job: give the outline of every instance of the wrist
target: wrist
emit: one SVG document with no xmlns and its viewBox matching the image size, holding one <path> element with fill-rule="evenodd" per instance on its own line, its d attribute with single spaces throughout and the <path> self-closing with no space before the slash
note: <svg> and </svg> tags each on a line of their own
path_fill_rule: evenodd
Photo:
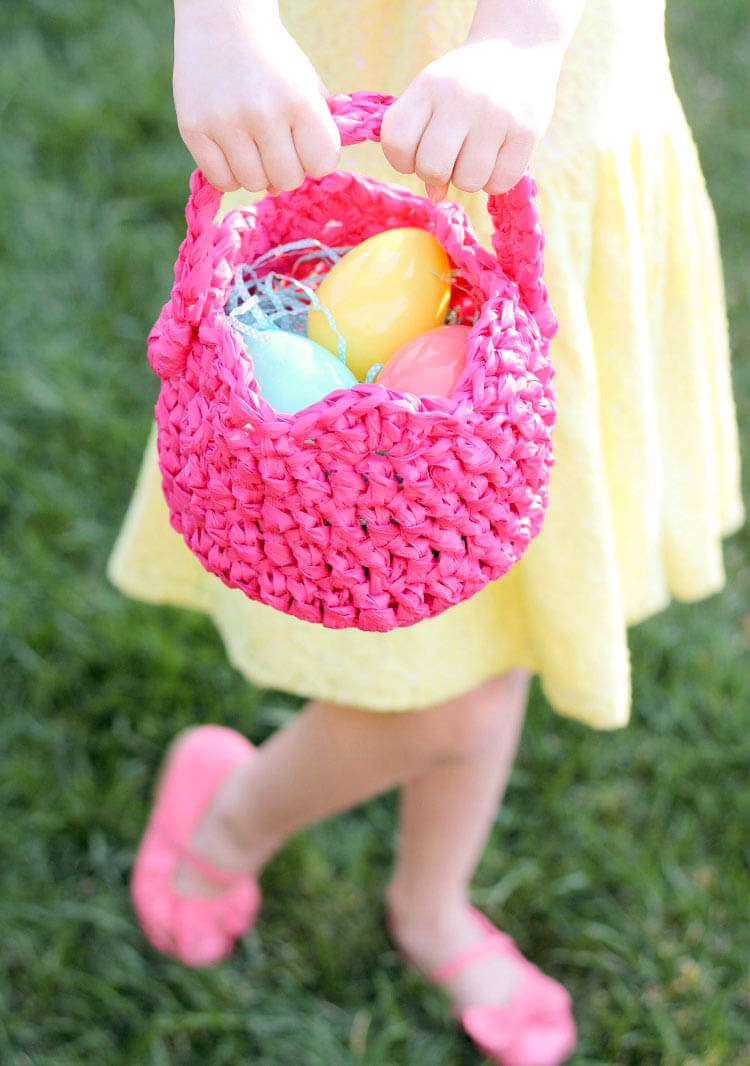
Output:
<svg viewBox="0 0 750 1066">
<path fill-rule="evenodd" d="M 478 0 L 467 41 L 471 43 L 490 40 L 501 40 L 516 47 L 525 49 L 539 48 L 558 55 L 561 61 L 576 29 L 583 7 L 583 0 Z"/>
</svg>

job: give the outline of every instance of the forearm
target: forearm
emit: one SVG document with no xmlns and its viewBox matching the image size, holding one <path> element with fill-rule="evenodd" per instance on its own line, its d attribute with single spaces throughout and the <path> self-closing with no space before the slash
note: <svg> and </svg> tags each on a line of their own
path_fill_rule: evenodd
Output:
<svg viewBox="0 0 750 1066">
<path fill-rule="evenodd" d="M 562 56 L 570 43 L 581 16 L 584 0 L 478 0 L 469 35 L 469 39 L 503 38 L 519 48 L 546 47 Z"/>
</svg>

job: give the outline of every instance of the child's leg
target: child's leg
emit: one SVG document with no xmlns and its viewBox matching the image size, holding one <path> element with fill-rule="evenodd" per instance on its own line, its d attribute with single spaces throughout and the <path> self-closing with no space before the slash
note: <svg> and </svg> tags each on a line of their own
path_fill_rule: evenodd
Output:
<svg viewBox="0 0 750 1066">
<path fill-rule="evenodd" d="M 500 710 L 496 702 L 499 680 L 493 679 L 472 692 L 429 709 L 393 714 L 368 711 L 316 701 L 309 702 L 289 724 L 271 737 L 227 779 L 199 825 L 192 842 L 194 849 L 217 865 L 230 870 L 258 870 L 291 834 L 332 814 L 347 809 L 420 773 L 437 761 L 452 760 L 465 751 L 474 754 L 498 729 Z M 222 889 L 206 880 L 192 867 L 184 863 L 177 872 L 176 887 L 183 892 L 217 893 Z"/>
<path fill-rule="evenodd" d="M 517 748 L 529 677 L 521 669 L 492 680 L 468 694 L 426 710 L 390 715 L 313 702 L 228 776 L 193 835 L 192 849 L 222 868 L 257 871 L 294 831 L 364 800 L 399 782 L 403 784 L 400 848 L 387 896 L 393 934 L 400 947 L 428 976 L 452 961 L 451 974 L 438 977 L 458 1008 L 473 1008 L 460 1016 L 468 1033 L 500 1063 L 561 1062 L 575 1042 L 575 1028 L 566 991 L 509 949 L 501 937 L 489 937 L 468 906 L 468 884 L 485 843 Z M 177 889 L 191 894 L 225 891 L 203 878 L 187 860 L 176 872 Z"/>
<path fill-rule="evenodd" d="M 459 751 L 454 757 L 430 766 L 404 784 L 402 791 L 398 856 L 388 893 L 393 905 L 406 909 L 416 902 L 425 913 L 432 908 L 465 903 L 467 886 L 482 851 L 502 797 L 516 750 L 525 708 L 529 679 L 525 671 L 517 670 L 500 677 L 473 698 L 491 699 L 497 719 L 495 728 L 479 739 L 480 745 Z"/>
<path fill-rule="evenodd" d="M 494 820 L 514 758 L 526 704 L 529 677 L 519 669 L 495 680 L 491 688 L 474 694 L 474 700 L 490 699 L 496 714 L 496 728 L 484 737 L 480 746 L 459 751 L 454 758 L 431 766 L 405 783 L 402 790 L 399 851 L 387 896 L 393 931 L 400 946 L 427 973 L 433 972 L 445 961 L 476 942 L 480 935 L 468 909 L 468 886 Z M 446 983 L 454 999 L 461 1005 L 503 1001 L 510 995 L 520 976 L 517 966 L 505 956 L 494 956 L 470 965 Z"/>
</svg>

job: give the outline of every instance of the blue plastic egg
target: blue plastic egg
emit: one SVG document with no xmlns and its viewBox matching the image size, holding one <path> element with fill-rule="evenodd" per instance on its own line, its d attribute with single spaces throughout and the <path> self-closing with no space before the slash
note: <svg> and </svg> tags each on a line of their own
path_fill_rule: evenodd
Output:
<svg viewBox="0 0 750 1066">
<path fill-rule="evenodd" d="M 291 414 L 311 405 L 337 389 L 349 388 L 357 384 L 357 379 L 341 360 L 320 345 L 304 336 L 280 330 L 271 329 L 258 332 L 245 341 L 253 362 L 253 369 L 262 395 L 277 412 Z"/>
</svg>

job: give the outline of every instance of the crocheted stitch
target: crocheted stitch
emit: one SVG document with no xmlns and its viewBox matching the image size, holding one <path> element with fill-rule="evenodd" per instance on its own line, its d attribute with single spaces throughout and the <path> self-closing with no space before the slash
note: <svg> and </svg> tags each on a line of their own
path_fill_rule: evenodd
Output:
<svg viewBox="0 0 750 1066">
<path fill-rule="evenodd" d="M 478 242 L 461 207 L 447 201 L 437 205 L 400 187 L 341 171 L 306 181 L 299 189 L 266 197 L 215 222 L 221 194 L 196 170 L 186 211 L 188 230 L 176 262 L 174 288 L 149 337 L 149 361 L 163 381 L 156 408 L 160 466 L 172 524 L 207 569 L 252 598 L 326 627 L 383 631 L 417 622 L 467 598 L 511 568 L 541 527 L 547 502 L 554 406 L 549 340 L 557 327 L 542 279 L 543 234 L 539 225 L 533 180 L 527 175 L 506 195 L 488 197 L 497 259 Z M 473 322 L 466 365 L 451 397 L 417 397 L 366 383 L 335 392 L 297 414 L 277 414 L 260 395 L 248 353 L 224 313 L 235 269 L 281 244 L 311 237 L 331 246 L 353 245 L 380 231 L 399 226 L 421 226 L 436 236 L 465 284 L 454 286 L 453 306 L 459 321 Z M 379 137 L 381 117 L 392 97 L 357 92 L 328 100 L 345 144 Z"/>
</svg>

